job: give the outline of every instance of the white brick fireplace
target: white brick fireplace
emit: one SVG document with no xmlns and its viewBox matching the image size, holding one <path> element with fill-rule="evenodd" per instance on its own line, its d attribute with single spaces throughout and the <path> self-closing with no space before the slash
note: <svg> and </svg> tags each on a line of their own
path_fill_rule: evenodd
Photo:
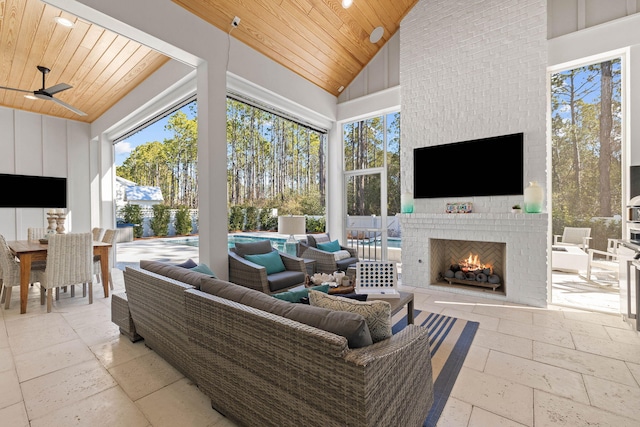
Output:
<svg viewBox="0 0 640 427">
<path fill-rule="evenodd" d="M 530 181 L 538 181 L 549 195 L 547 125 L 548 92 L 547 81 L 547 0 L 476 0 L 472 1 L 420 0 L 401 22 L 400 39 L 401 132 L 401 193 L 413 193 L 413 150 L 417 148 L 517 133 L 524 133 L 524 187 Z M 536 306 L 546 306 L 548 281 L 550 277 L 547 255 L 550 237 L 549 214 L 510 214 L 512 204 L 523 204 L 523 195 L 511 196 L 461 197 L 416 199 L 413 214 L 401 215 L 402 239 L 402 282 L 407 285 L 430 287 L 430 239 L 449 239 L 505 243 L 506 295 L 482 294 L 493 298 Z M 417 167 L 440 168 L 443 179 L 424 185 L 448 186 L 447 175 L 472 162 L 485 161 L 487 173 L 501 174 L 500 162 L 510 160 L 497 158 L 463 159 L 447 165 L 428 163 Z M 473 202 L 473 214 L 445 214 L 446 202 Z M 453 288 L 450 292 L 464 292 Z"/>
<path fill-rule="evenodd" d="M 547 294 L 548 257 L 546 236 L 547 230 L 547 214 L 513 214 L 509 213 L 463 214 L 423 214 L 417 213 L 400 215 L 402 231 L 402 283 L 409 286 L 434 288 L 431 271 L 431 239 L 467 240 L 485 242 L 500 242 L 505 244 L 505 258 L 503 275 L 506 279 L 505 288 L 500 292 L 482 292 L 483 297 L 541 307 L 546 306 Z M 446 288 L 450 292 L 472 294 L 479 292 L 472 289 Z M 438 285 L 437 289 L 442 290 Z"/>
</svg>

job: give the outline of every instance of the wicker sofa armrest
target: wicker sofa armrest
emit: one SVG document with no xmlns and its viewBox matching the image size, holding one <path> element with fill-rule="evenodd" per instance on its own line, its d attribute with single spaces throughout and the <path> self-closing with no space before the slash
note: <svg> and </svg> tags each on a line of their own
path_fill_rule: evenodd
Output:
<svg viewBox="0 0 640 427">
<path fill-rule="evenodd" d="M 129 310 L 137 333 L 144 338 L 146 345 L 157 353 L 186 376 L 193 380 L 192 369 L 192 360 L 187 330 L 186 314 L 184 292 L 195 287 L 137 267 L 127 267 L 123 274 Z"/>
<path fill-rule="evenodd" d="M 293 271 L 298 271 L 306 273 L 306 268 L 304 262 L 302 258 L 292 256 L 283 252 L 279 252 L 282 260 L 285 266 L 286 270 Z"/>
<path fill-rule="evenodd" d="M 309 246 L 308 246 L 302 254 L 301 257 L 308 259 L 312 259 L 316 261 L 316 272 L 320 273 L 324 273 L 331 274 L 337 270 L 337 265 L 333 253 L 325 251 Z"/>
<path fill-rule="evenodd" d="M 387 340 L 378 342 L 370 346 L 351 350 L 345 358 L 346 361 L 363 366 L 367 377 L 367 390 L 357 390 L 369 396 L 359 396 L 355 399 L 369 399 L 368 420 L 375 420 L 371 425 L 422 425 L 433 403 L 433 383 L 429 339 L 427 328 L 416 325 L 409 325 L 404 329 Z M 405 418 L 393 420 L 400 414 Z"/>
<path fill-rule="evenodd" d="M 270 290 L 267 277 L 266 268 L 250 261 L 232 251 L 228 251 L 228 263 L 229 281 L 236 284 L 260 291 L 265 293 L 270 294 Z"/>
</svg>

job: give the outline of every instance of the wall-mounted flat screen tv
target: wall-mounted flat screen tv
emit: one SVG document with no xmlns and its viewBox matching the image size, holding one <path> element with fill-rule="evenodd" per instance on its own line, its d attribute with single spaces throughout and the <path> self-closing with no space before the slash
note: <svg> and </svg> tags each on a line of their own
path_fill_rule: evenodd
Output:
<svg viewBox="0 0 640 427">
<path fill-rule="evenodd" d="M 0 208 L 67 208 L 67 179 L 58 177 L 35 176 L 8 174 L 0 174 L 0 186 L 3 190 L 0 199 Z"/>
<path fill-rule="evenodd" d="M 523 195 L 523 133 L 507 135 L 419 148 L 414 149 L 414 198 L 432 198 L 519 195 Z"/>
</svg>

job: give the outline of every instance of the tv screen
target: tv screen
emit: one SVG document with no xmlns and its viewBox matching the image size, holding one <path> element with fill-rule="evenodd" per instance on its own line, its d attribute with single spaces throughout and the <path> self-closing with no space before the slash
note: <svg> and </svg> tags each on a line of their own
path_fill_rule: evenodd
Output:
<svg viewBox="0 0 640 427">
<path fill-rule="evenodd" d="M 5 208 L 67 208 L 67 179 L 58 177 L 30 176 L 26 175 L 0 174 L 0 186 L 3 190 L 3 194 L 0 198 L 0 207 Z"/>
<path fill-rule="evenodd" d="M 431 198 L 518 195 L 523 195 L 523 133 L 513 134 L 414 149 L 414 198 Z"/>
</svg>

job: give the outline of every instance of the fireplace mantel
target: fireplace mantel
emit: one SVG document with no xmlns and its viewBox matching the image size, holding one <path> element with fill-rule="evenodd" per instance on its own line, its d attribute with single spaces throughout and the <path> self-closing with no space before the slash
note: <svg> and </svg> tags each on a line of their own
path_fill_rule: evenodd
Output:
<svg viewBox="0 0 640 427">
<path fill-rule="evenodd" d="M 509 285 L 507 296 L 486 296 L 507 301 L 542 307 L 546 306 L 547 297 L 548 267 L 548 225 L 549 217 L 547 213 L 535 214 L 513 213 L 480 213 L 458 214 L 432 213 L 398 214 L 402 230 L 402 283 L 409 286 L 422 287 L 431 287 L 424 279 L 429 276 L 426 271 L 430 267 L 429 239 L 443 239 L 500 242 L 506 243 L 507 262 Z M 464 293 L 464 291 L 451 291 Z"/>
</svg>

